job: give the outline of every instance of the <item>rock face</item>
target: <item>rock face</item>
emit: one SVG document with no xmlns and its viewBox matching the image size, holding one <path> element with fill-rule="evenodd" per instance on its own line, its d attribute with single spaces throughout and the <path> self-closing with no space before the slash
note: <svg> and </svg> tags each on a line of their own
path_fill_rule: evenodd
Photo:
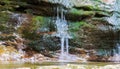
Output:
<svg viewBox="0 0 120 69">
<path fill-rule="evenodd" d="M 111 13 L 111 9 L 110 11 L 111 6 L 101 3 L 100 5 L 100 3 L 96 1 L 86 0 L 71 0 L 72 4 L 72 8 L 66 7 L 67 6 L 63 3 L 59 3 L 55 2 L 58 0 L 23 0 L 15 1 L 17 0 L 13 0 L 9 3 L 12 4 L 12 7 L 14 10 L 7 9 L 10 11 L 24 13 L 28 13 L 39 16 L 48 17 L 55 17 L 57 15 L 56 11 L 56 7 L 60 6 L 68 10 L 66 14 L 65 15 L 66 19 L 70 22 L 68 23 L 75 23 L 76 25 L 80 25 L 78 28 L 77 32 L 74 33 L 78 35 L 77 38 L 76 37 L 75 41 L 71 41 L 71 46 L 84 47 L 82 48 L 90 49 L 94 48 L 95 49 L 101 48 L 106 49 L 109 47 L 113 48 L 114 46 L 115 41 L 114 41 L 116 37 L 116 33 L 112 29 L 113 25 L 108 23 L 105 19 L 104 17 L 109 17 Z M 15 39 L 17 40 L 12 42 L 8 41 L 4 43 L 6 44 L 4 45 L 9 46 L 13 45 L 12 46 L 16 47 L 16 49 L 24 49 L 24 45 L 22 40 L 20 39 Z M 98 56 L 93 54 L 93 55 L 90 56 L 89 60 L 97 60 L 103 58 L 103 60 L 106 60 L 107 58 L 108 57 L 102 58 L 104 57 Z M 74 50 L 78 53 L 82 54 L 86 54 L 86 51 L 78 48 L 78 49 Z M 41 60 L 40 61 L 45 59 L 39 57 L 45 57 L 38 54 L 34 55 L 38 58 L 35 59 Z M 0 1 L 0 7 L 2 7 L 7 4 L 6 2 L 2 1 Z M 52 56 L 47 53 L 43 52 L 44 55 L 47 56 L 51 57 Z M 107 0 L 103 0 L 104 2 L 109 1 Z M 32 18 L 28 20 L 29 21 L 33 20 L 32 19 Z M 32 56 L 31 60 L 34 59 Z M 2 35 L 0 34 L 0 36 L 4 36 Z M 61 13 L 60 10 L 59 13 Z M 27 25 L 23 26 L 26 27 L 26 26 Z M 80 23 L 82 22 L 83 24 Z M 62 0 L 64 1 L 66 0 Z M 28 24 L 27 22 L 26 24 Z M 77 22 L 79 23 L 76 23 Z M 33 54 L 32 55 L 33 57 Z"/>
<path fill-rule="evenodd" d="M 54 16 L 56 15 L 56 11 L 55 7 L 62 5 L 63 5 L 63 7 L 67 9 L 63 4 L 59 3 L 59 4 L 55 2 L 53 1 L 55 0 L 49 0 L 51 1 L 47 0 L 39 0 L 41 1 L 37 0 L 36 1 L 24 0 L 26 1 L 19 2 L 19 0 L 16 4 L 15 2 L 15 6 L 18 5 L 18 7 L 12 7 L 16 10 L 14 11 L 25 12 L 31 13 L 36 15 L 47 16 L 49 17 Z M 107 11 L 106 9 L 104 12 L 101 10 L 104 10 L 99 7 L 96 7 L 94 4 L 94 2 L 86 0 L 85 1 L 79 0 L 71 0 L 71 3 L 73 3 L 73 8 L 77 10 L 73 11 L 71 10 L 73 9 L 70 9 L 70 13 L 69 11 L 66 15 L 67 20 L 74 21 L 79 21 L 90 17 L 91 16 L 101 17 L 108 16 L 108 14 L 110 13 L 105 11 Z M 14 4 L 14 0 L 13 1 L 11 4 Z M 87 13 L 87 12 L 91 12 L 92 13 Z M 1 3 L 0 4 L 3 5 L 1 4 L 5 2 L 3 2 Z M 83 10 L 82 12 L 79 10 Z M 79 14 L 77 14 L 75 13 L 78 13 L 79 12 Z M 80 14 L 80 13 L 84 13 L 82 14 Z M 107 14 L 105 13 L 109 13 Z M 22 3 L 24 4 L 21 4 Z"/>
</svg>

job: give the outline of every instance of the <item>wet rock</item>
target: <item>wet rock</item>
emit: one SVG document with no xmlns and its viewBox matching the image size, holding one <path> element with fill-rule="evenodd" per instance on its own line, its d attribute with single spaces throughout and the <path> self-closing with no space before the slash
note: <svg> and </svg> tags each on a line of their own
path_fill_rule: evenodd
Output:
<svg viewBox="0 0 120 69">
<path fill-rule="evenodd" d="M 41 54 L 37 53 L 39 54 L 34 54 L 33 56 L 29 57 L 24 56 L 23 58 L 23 62 L 38 63 L 45 61 L 50 60 L 50 59 Z"/>
<path fill-rule="evenodd" d="M 79 54 L 86 54 L 88 51 L 82 48 L 77 48 L 74 50 L 78 51 Z"/>
<path fill-rule="evenodd" d="M 45 50 L 41 51 L 40 53 L 47 57 L 49 57 L 53 58 L 53 57 L 50 53 L 49 51 Z"/>
<path fill-rule="evenodd" d="M 4 45 L 9 46 L 16 46 L 18 44 L 10 41 L 6 41 L 4 44 Z"/>
<path fill-rule="evenodd" d="M 22 57 L 23 55 L 24 57 L 24 52 L 23 51 L 21 52 L 17 51 L 14 47 L 10 46 L 5 47 L 7 46 L 0 46 L 0 61 L 20 61 Z"/>
<path fill-rule="evenodd" d="M 101 62 L 109 62 L 109 56 L 105 56 L 97 55 L 90 55 L 88 59 L 88 61 Z"/>
<path fill-rule="evenodd" d="M 24 45 L 24 40 L 21 38 L 16 38 L 15 40 L 11 41 L 5 41 L 3 44 L 3 45 L 8 46 L 12 46 L 18 50 L 21 49 L 25 49 L 26 47 L 25 43 Z"/>
<path fill-rule="evenodd" d="M 34 54 L 33 58 L 34 56 L 36 60 L 39 61 L 45 61 L 46 59 L 46 57 L 44 55 L 40 54 Z"/>
</svg>

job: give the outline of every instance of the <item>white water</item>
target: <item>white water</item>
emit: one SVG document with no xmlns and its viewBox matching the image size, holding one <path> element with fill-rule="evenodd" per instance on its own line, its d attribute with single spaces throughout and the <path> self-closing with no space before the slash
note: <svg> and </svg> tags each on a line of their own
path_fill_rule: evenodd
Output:
<svg viewBox="0 0 120 69">
<path fill-rule="evenodd" d="M 66 62 L 68 62 L 80 60 L 87 61 L 85 59 L 77 57 L 76 55 L 69 54 L 69 39 L 73 37 L 70 36 L 68 29 L 69 31 L 68 24 L 68 23 L 65 17 L 65 13 L 68 11 L 66 10 L 61 7 L 57 7 L 57 14 L 55 22 L 57 30 L 57 31 L 55 35 L 56 36 L 60 38 L 61 44 L 61 52 L 59 57 L 59 61 Z M 57 3 L 61 3 L 67 5 L 65 6 L 70 6 L 69 2 L 70 3 L 72 3 L 68 1 L 70 0 L 55 0 L 59 2 Z"/>
<path fill-rule="evenodd" d="M 116 62 L 114 63 L 119 63 L 120 61 L 120 44 L 117 43 L 116 47 L 117 48 L 113 50 L 113 54 L 114 52 L 112 59 L 111 57 L 111 61 Z"/>
<path fill-rule="evenodd" d="M 61 4 L 66 7 L 68 8 L 72 8 L 73 6 L 73 4 L 71 0 L 49 0 L 50 2 L 55 3 Z"/>
<path fill-rule="evenodd" d="M 120 31 L 120 13 L 119 15 L 120 11 L 120 0 L 115 0 L 113 10 L 113 15 L 111 17 L 107 18 L 107 21 L 111 24 L 115 26 L 113 28 L 114 30 L 119 29 Z M 110 61 L 116 62 L 120 62 L 120 44 L 118 43 L 116 43 L 116 47 L 117 48 L 113 49 L 113 54 L 114 52 L 113 57 L 110 58 Z M 118 38 L 119 38 L 119 37 L 118 36 Z"/>
<path fill-rule="evenodd" d="M 107 21 L 111 24 L 115 26 L 115 27 L 112 28 L 115 29 L 120 29 L 120 17 L 119 19 L 120 15 L 119 13 L 120 11 L 120 0 L 115 0 L 117 1 L 113 2 L 113 8 L 110 8 L 114 10 L 112 11 L 114 11 L 111 17 L 107 18 Z"/>
<path fill-rule="evenodd" d="M 57 11 L 57 17 L 55 22 L 57 29 L 57 31 L 56 36 L 60 38 L 61 42 L 61 53 L 59 59 L 61 60 L 59 61 L 66 60 L 67 57 L 68 59 L 69 49 L 68 51 L 69 47 L 69 41 L 68 41 L 70 37 L 71 39 L 71 37 L 68 32 L 68 24 L 65 18 L 64 11 L 65 10 L 61 8 L 61 10 L 58 6 Z M 60 15 L 59 16 L 59 11 L 61 11 Z"/>
</svg>

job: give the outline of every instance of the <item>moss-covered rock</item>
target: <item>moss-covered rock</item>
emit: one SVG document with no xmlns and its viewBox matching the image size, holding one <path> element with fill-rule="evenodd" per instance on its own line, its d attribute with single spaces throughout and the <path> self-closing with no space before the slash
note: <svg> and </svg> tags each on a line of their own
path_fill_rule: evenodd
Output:
<svg viewBox="0 0 120 69">
<path fill-rule="evenodd" d="M 13 0 L 14 1 L 10 1 L 13 2 L 8 4 L 12 5 L 10 4 L 15 5 L 11 7 L 14 9 L 14 12 L 19 11 L 17 12 L 27 13 L 25 12 L 30 13 L 36 15 L 48 16 L 52 17 L 50 16 L 55 16 L 56 14 L 56 12 L 54 8 L 57 8 L 55 7 L 62 5 L 57 3 L 52 2 L 50 2 L 55 0 L 47 1 L 49 0 L 44 0 L 38 1 L 40 0 L 32 1 L 27 0 L 23 1 L 17 1 L 17 2 Z M 78 21 L 74 19 L 79 18 L 78 20 L 81 21 L 79 20 L 85 19 L 90 16 L 95 14 L 97 16 L 101 17 L 108 16 L 109 12 L 101 12 L 104 11 L 108 11 L 104 9 L 104 10 L 99 7 L 96 7 L 99 5 L 94 5 L 94 2 L 90 1 L 83 0 L 85 1 L 79 0 L 78 2 L 76 1 L 71 0 L 71 2 L 75 5 L 73 6 L 75 7 L 70 10 L 71 11 L 69 14 L 69 11 L 66 15 L 66 19 L 68 19 L 70 21 Z M 4 6 L 2 5 L 7 3 L 5 2 L 1 2 L 3 3 L 0 3 L 1 6 Z M 19 7 L 13 7 L 17 5 Z"/>
<path fill-rule="evenodd" d="M 90 11 L 78 10 L 74 8 L 72 9 L 71 9 L 69 13 L 80 16 L 92 16 L 96 13 L 94 11 Z"/>
</svg>

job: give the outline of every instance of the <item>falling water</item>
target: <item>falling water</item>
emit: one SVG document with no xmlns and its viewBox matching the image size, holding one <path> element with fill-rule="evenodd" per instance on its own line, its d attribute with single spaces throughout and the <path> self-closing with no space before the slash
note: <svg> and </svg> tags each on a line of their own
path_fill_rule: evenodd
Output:
<svg viewBox="0 0 120 69">
<path fill-rule="evenodd" d="M 112 61 L 115 62 L 120 62 L 120 44 L 117 43 L 116 48 L 117 49 L 113 49 L 114 56 L 112 57 Z"/>
<path fill-rule="evenodd" d="M 68 59 L 69 51 L 69 38 L 71 38 L 71 37 L 68 32 L 68 23 L 66 19 L 65 20 L 65 16 L 66 10 L 61 7 L 57 7 L 57 15 L 55 23 L 57 28 L 57 31 L 56 36 L 60 38 L 61 42 L 61 51 L 60 58 L 59 56 L 60 61 L 66 61 L 64 60 Z M 59 0 L 61 1 L 58 0 L 54 1 L 65 5 L 68 7 L 72 7 L 71 6 L 69 3 L 71 2 L 68 0 Z"/>
<path fill-rule="evenodd" d="M 112 16 L 108 18 L 107 17 L 107 21 L 111 24 L 115 26 L 115 27 L 112 28 L 114 29 L 120 29 L 120 22 L 119 24 L 120 20 L 120 17 L 119 19 L 120 15 L 119 13 L 120 11 L 120 0 L 116 0 L 113 5 L 113 10 L 111 11 L 114 11 Z"/>
<path fill-rule="evenodd" d="M 65 15 L 67 11 L 67 9 L 66 11 L 63 7 L 59 6 L 57 8 L 57 14 L 56 18 L 55 23 L 57 30 L 56 34 L 54 35 L 60 38 L 61 44 L 61 52 L 59 57 L 59 61 L 66 62 L 74 61 L 79 60 L 87 61 L 85 59 L 77 57 L 76 55 L 69 54 L 69 39 L 72 38 L 69 33 L 68 30 L 69 30 L 68 26 L 68 22 L 65 17 Z M 71 3 L 70 0 L 56 0 L 57 2 L 62 4 L 66 6 L 68 8 L 70 8 L 72 5 L 68 3 Z"/>
<path fill-rule="evenodd" d="M 120 15 L 119 12 L 120 14 L 120 0 L 116 0 L 114 3 L 113 11 L 114 11 L 112 16 L 108 18 L 107 17 L 107 21 L 113 25 L 114 25 L 113 29 L 115 30 L 119 29 L 120 31 L 120 17 L 119 19 Z M 116 47 L 117 48 L 113 49 L 113 58 L 112 56 L 111 61 L 116 62 L 120 62 L 120 43 L 118 42 L 116 43 Z M 119 38 L 119 37 L 118 36 L 118 38 Z M 119 41 L 119 40 L 118 39 L 118 41 Z"/>
<path fill-rule="evenodd" d="M 67 8 L 72 8 L 73 6 L 73 2 L 72 4 L 71 0 L 48 0 L 53 3 L 57 3 L 62 5 L 66 7 Z"/>
<path fill-rule="evenodd" d="M 68 47 L 69 49 L 69 41 L 68 41 L 70 37 L 71 39 L 71 37 L 68 32 L 68 23 L 66 19 L 65 20 L 65 16 L 64 13 L 65 15 L 65 10 L 63 8 L 59 7 L 57 7 L 57 15 L 55 23 L 56 24 L 57 30 L 56 36 L 60 38 L 61 42 L 61 49 L 60 60 L 63 60 L 68 57 L 69 52 Z M 59 10 L 61 12 L 59 16 Z"/>
</svg>

